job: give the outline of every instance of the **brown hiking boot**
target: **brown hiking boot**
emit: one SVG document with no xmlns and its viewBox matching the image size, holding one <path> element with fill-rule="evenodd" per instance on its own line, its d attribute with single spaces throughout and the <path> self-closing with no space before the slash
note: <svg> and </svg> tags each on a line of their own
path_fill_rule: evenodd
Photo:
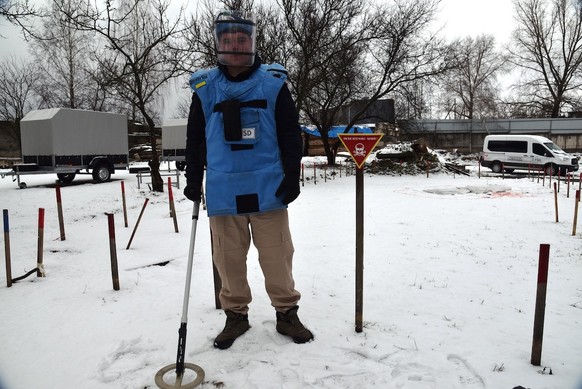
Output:
<svg viewBox="0 0 582 389">
<path fill-rule="evenodd" d="M 248 315 L 244 314 L 236 313 L 227 309 L 225 312 L 226 316 L 226 323 L 224 328 L 220 334 L 216 338 L 214 342 L 214 347 L 220 349 L 226 349 L 230 347 L 236 339 L 247 331 L 250 327 L 248 320 Z"/>
<path fill-rule="evenodd" d="M 276 329 L 280 334 L 286 335 L 291 337 L 295 343 L 305 343 L 314 339 L 313 334 L 302 324 L 297 315 L 298 307 L 297 306 L 284 313 L 280 312 L 276 313 L 277 320 Z"/>
</svg>

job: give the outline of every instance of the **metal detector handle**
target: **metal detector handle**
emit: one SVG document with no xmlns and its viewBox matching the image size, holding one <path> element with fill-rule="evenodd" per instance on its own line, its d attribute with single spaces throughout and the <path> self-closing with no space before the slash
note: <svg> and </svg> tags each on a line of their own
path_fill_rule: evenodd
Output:
<svg viewBox="0 0 582 389">
<path fill-rule="evenodd" d="M 176 374 L 181 381 L 184 371 L 184 363 L 186 342 L 187 330 L 187 321 L 191 280 L 195 242 L 196 230 L 199 212 L 200 201 L 194 202 L 192 217 L 192 223 L 188 259 L 186 278 L 181 323 L 179 333 L 176 366 Z"/>
<path fill-rule="evenodd" d="M 195 244 L 195 240 L 197 224 L 199 213 L 200 201 L 195 201 L 194 203 L 192 215 L 192 225 L 191 229 L 189 249 L 187 269 L 185 286 L 183 308 L 182 314 L 181 323 L 187 323 L 188 310 L 190 290 L 192 270 L 193 266 L 193 259 Z"/>
</svg>

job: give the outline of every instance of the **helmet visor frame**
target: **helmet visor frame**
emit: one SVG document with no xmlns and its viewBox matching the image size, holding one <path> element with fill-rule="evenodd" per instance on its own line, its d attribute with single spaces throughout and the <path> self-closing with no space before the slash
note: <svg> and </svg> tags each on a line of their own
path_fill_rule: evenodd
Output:
<svg viewBox="0 0 582 389">
<path fill-rule="evenodd" d="M 228 66 L 253 66 L 256 52 L 256 25 L 254 16 L 251 12 L 233 11 L 222 11 L 215 20 L 214 27 L 214 38 L 215 48 L 219 63 Z"/>
</svg>

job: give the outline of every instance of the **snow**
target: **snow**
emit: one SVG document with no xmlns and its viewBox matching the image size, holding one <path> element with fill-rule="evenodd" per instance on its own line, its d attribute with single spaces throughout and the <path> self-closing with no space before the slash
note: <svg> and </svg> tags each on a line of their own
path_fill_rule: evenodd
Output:
<svg viewBox="0 0 582 389">
<path fill-rule="evenodd" d="M 517 388 L 582 388 L 582 226 L 572 236 L 576 181 L 569 194 L 563 181 L 558 196 L 559 222 L 555 222 L 554 193 L 549 183 L 525 177 L 514 179 L 480 175 L 472 168 L 470 177 L 443 173 L 413 176 L 364 176 L 364 331 L 355 332 L 355 177 L 343 174 L 306 180 L 301 195 L 289 208 L 295 250 L 294 274 L 301 296 L 299 316 L 316 337 L 310 344 L 298 345 L 275 332 L 275 313 L 268 300 L 254 249 L 249 253 L 249 277 L 254 297 L 249 314 L 251 329 L 226 350 L 214 349 L 211 342 L 224 325 L 224 312 L 215 308 L 208 220 L 203 210 L 198 221 L 188 319 L 186 362 L 202 366 L 206 376 L 200 388 Z M 66 240 L 60 236 L 53 175 L 25 176 L 29 188 L 21 189 L 8 177 L 0 181 L 1 208 L 8 209 L 13 279 L 36 267 L 38 208 L 46 209 L 43 256 L 46 278 L 31 276 L 6 288 L 6 269 L 0 265 L 0 380 L 2 389 L 59 388 L 155 388 L 155 372 L 175 361 L 182 308 L 191 221 L 192 203 L 174 186 L 179 230 L 176 234 L 169 212 L 168 193 L 151 193 L 143 182 L 139 190 L 135 175 L 117 171 L 110 183 L 92 184 L 89 176 L 82 176 L 61 189 Z M 540 243 L 551 245 L 541 367 L 530 364 Z M 120 290 L 113 291 L 107 213 L 114 213 Z M 120 182 L 125 184 L 129 227 L 124 226 Z M 146 198 L 150 199 L 128 251 L 126 247 Z M 151 265 L 169 260 L 166 266 Z"/>
</svg>

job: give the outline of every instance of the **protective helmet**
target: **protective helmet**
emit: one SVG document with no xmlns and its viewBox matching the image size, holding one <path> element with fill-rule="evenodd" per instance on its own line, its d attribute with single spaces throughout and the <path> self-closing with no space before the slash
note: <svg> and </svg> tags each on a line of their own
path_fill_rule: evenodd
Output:
<svg viewBox="0 0 582 389">
<path fill-rule="evenodd" d="M 252 13 L 238 10 L 230 10 L 228 11 L 221 11 L 216 18 L 214 24 L 214 36 L 215 46 L 219 62 L 224 65 L 241 66 L 253 66 L 255 56 L 256 28 L 255 18 Z"/>
</svg>

